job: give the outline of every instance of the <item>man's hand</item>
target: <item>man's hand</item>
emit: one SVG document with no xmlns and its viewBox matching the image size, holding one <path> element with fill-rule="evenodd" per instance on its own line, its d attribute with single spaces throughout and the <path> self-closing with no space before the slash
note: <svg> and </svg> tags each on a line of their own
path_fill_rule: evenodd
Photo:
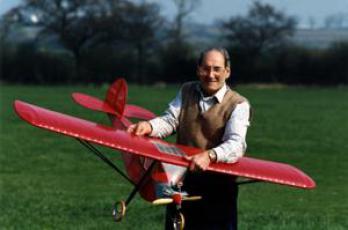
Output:
<svg viewBox="0 0 348 230">
<path fill-rule="evenodd" d="M 193 156 L 186 156 L 185 159 L 189 161 L 190 161 L 189 167 L 188 167 L 190 171 L 201 170 L 206 170 L 211 162 L 211 160 L 209 156 L 209 151 L 204 151 L 204 152 L 197 154 Z"/>
<path fill-rule="evenodd" d="M 130 125 L 127 130 L 127 132 L 132 133 L 139 136 L 147 135 L 151 133 L 152 131 L 152 127 L 150 123 L 146 121 L 142 121 L 135 124 Z"/>
</svg>

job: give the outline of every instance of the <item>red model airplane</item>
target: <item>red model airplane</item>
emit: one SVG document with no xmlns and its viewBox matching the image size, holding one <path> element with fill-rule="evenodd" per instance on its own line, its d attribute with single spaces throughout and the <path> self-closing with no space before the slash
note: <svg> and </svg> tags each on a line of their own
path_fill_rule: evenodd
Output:
<svg viewBox="0 0 348 230">
<path fill-rule="evenodd" d="M 115 203 L 113 215 L 116 221 L 120 221 L 125 214 L 126 208 L 137 192 L 146 200 L 156 204 L 167 204 L 173 202 L 177 205 L 178 211 L 174 217 L 174 229 L 183 229 L 184 223 L 184 218 L 180 211 L 181 202 L 187 200 L 205 199 L 199 196 L 188 196 L 196 194 L 188 194 L 181 190 L 182 181 L 189 163 L 183 158 L 203 151 L 200 149 L 166 142 L 160 139 L 133 135 L 126 132 L 127 127 L 132 123 L 128 118 L 149 119 L 156 117 L 153 113 L 138 106 L 126 104 L 128 89 L 125 80 L 119 78 L 109 88 L 104 101 L 81 93 L 76 93 L 72 95 L 75 102 L 90 109 L 107 113 L 113 126 L 105 126 L 85 120 L 49 110 L 17 100 L 14 103 L 14 108 L 19 117 L 34 126 L 76 138 L 81 143 L 129 181 L 134 187 L 127 200 Z M 246 157 L 242 157 L 234 164 L 222 163 L 213 163 L 206 170 L 247 178 L 239 184 L 263 181 L 306 189 L 312 189 L 316 186 L 314 181 L 300 170 L 290 165 Z M 125 166 L 126 174 L 95 147 L 91 143 L 97 144 L 115 149 L 121 152 Z"/>
</svg>

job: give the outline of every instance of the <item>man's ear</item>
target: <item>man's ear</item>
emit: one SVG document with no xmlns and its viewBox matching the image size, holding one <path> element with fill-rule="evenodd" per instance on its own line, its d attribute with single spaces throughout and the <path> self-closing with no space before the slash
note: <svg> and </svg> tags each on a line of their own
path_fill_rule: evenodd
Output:
<svg viewBox="0 0 348 230">
<path fill-rule="evenodd" d="M 231 68 L 230 67 L 226 67 L 226 79 L 228 79 L 230 77 L 231 73 Z"/>
</svg>

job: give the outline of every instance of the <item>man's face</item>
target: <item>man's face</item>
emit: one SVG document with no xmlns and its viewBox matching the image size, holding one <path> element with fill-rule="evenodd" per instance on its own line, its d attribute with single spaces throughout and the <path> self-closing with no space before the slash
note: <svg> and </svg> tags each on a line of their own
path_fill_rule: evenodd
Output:
<svg viewBox="0 0 348 230">
<path fill-rule="evenodd" d="M 226 80 L 230 74 L 230 68 L 225 67 L 225 60 L 223 54 L 218 51 L 212 50 L 207 53 L 203 59 L 202 63 L 197 68 L 197 74 L 204 92 L 206 95 L 210 96 L 216 93 L 224 84 Z"/>
</svg>

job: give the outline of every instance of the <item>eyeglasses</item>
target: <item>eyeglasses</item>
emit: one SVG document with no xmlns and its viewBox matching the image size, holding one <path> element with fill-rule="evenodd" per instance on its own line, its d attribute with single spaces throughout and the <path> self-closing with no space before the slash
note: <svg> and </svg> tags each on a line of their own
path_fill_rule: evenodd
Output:
<svg viewBox="0 0 348 230">
<path fill-rule="evenodd" d="M 209 74 L 210 72 L 218 74 L 222 74 L 225 70 L 225 68 L 224 67 L 216 66 L 199 66 L 198 69 L 201 74 Z"/>
</svg>

